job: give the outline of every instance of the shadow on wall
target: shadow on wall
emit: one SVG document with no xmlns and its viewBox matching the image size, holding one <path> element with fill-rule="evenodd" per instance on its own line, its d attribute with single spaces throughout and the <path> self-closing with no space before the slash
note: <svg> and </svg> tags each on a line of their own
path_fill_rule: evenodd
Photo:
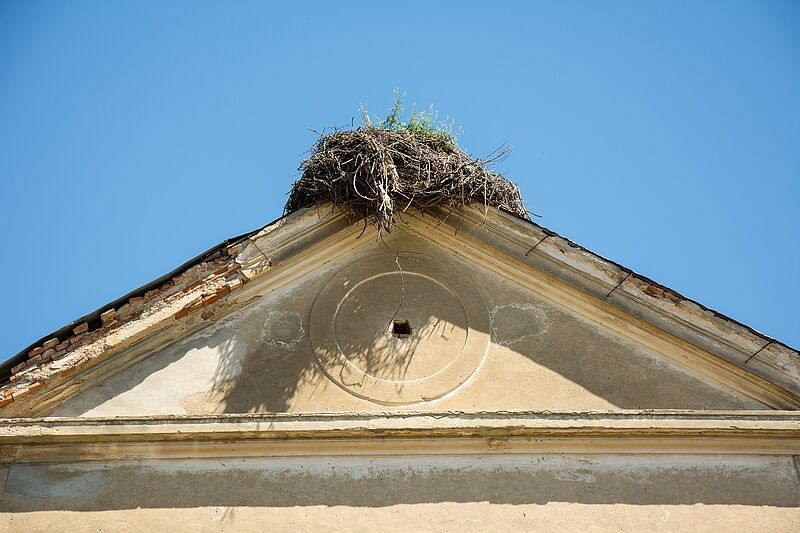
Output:
<svg viewBox="0 0 800 533">
<path fill-rule="evenodd" d="M 763 408 L 757 401 L 739 397 L 690 376 L 659 360 L 643 354 L 640 349 L 547 303 L 508 287 L 486 276 L 481 290 L 491 306 L 492 324 L 490 334 L 494 346 L 489 356 L 493 358 L 514 355 L 514 366 L 504 370 L 506 378 L 516 380 L 502 385 L 505 395 L 523 398 L 515 408 L 526 409 L 552 408 L 565 403 L 546 403 L 550 398 L 540 398 L 530 403 L 524 403 L 532 392 L 519 393 L 524 366 L 544 368 L 620 409 L 718 409 Z M 277 312 L 263 326 L 273 336 L 271 341 L 263 340 L 245 360 L 240 375 L 235 365 L 223 358 L 216 379 L 227 384 L 221 397 L 227 413 L 272 411 L 285 412 L 291 408 L 291 399 L 300 387 L 334 386 L 325 374 L 335 367 L 339 351 L 368 374 L 390 381 L 415 380 L 429 370 L 420 360 L 419 345 L 431 346 L 446 337 L 450 339 L 438 346 L 442 353 L 452 352 L 445 342 L 462 342 L 457 333 L 467 330 L 464 314 L 441 307 L 434 314 L 421 315 L 418 299 L 425 296 L 425 286 L 414 293 L 414 277 L 406 277 L 405 298 L 401 298 L 399 290 L 379 296 L 389 304 L 382 306 L 389 311 L 379 311 L 354 297 L 346 314 L 353 319 L 337 340 L 339 346 L 329 346 L 316 357 L 308 334 L 311 299 L 299 306 L 303 314 Z M 395 317 L 410 318 L 415 331 L 411 338 L 398 341 L 391 336 L 391 323 Z M 343 381 L 342 375 L 333 375 L 334 381 Z M 317 286 L 308 292 L 315 294 L 320 290 Z"/>
<path fill-rule="evenodd" d="M 184 340 L 148 357 L 69 400 L 50 414 L 58 416 L 81 416 L 99 407 L 106 413 L 122 412 L 126 414 L 150 414 L 159 412 L 218 413 L 287 412 L 298 388 L 311 395 L 318 386 L 336 387 L 322 369 L 333 367 L 339 350 L 366 372 L 384 379 L 402 382 L 409 372 L 420 342 L 429 341 L 435 336 L 445 338 L 456 328 L 467 328 L 462 318 L 457 326 L 451 322 L 459 320 L 459 316 L 441 312 L 445 317 L 424 322 L 418 303 L 425 296 L 408 287 L 401 298 L 399 293 L 377 314 L 366 307 L 360 298 L 354 298 L 345 314 L 354 321 L 345 324 L 343 337 L 349 340 L 320 353 L 321 361 L 314 355 L 308 330 L 309 313 L 319 286 L 304 287 L 287 297 L 257 302 Z M 412 318 L 414 334 L 402 339 L 391 334 L 393 314 Z"/>
<path fill-rule="evenodd" d="M 354 290 L 333 316 L 323 318 L 322 323 L 337 334 L 316 339 L 316 353 L 309 334 L 309 323 L 313 299 L 300 303 L 293 301 L 290 309 L 272 310 L 264 322 L 264 333 L 244 362 L 241 370 L 227 358 L 222 359 L 215 379 L 217 383 L 224 383 L 224 412 L 231 413 L 289 410 L 292 397 L 301 387 L 308 396 L 319 386 L 336 387 L 335 383 L 343 383 L 348 387 L 359 388 L 367 375 L 393 385 L 399 394 L 408 380 L 417 380 L 436 373 L 450 361 L 439 356 L 456 351 L 464 342 L 468 328 L 466 316 L 462 309 L 449 307 L 443 302 L 430 300 L 430 281 L 423 277 L 406 274 L 398 285 L 389 284 L 369 292 Z M 345 286 L 357 287 L 359 280 L 343 279 Z M 319 287 L 305 292 L 318 295 Z M 402 329 L 407 321 L 410 333 Z M 362 373 L 348 371 L 357 367 Z"/>
<path fill-rule="evenodd" d="M 310 351 L 307 329 L 307 320 L 296 312 L 275 310 L 268 312 L 263 322 L 263 334 L 257 335 L 258 341 L 249 347 L 248 354 L 240 364 L 223 355 L 220 359 L 214 377 L 215 388 L 205 395 L 209 401 L 222 406 L 224 413 L 270 412 L 289 412 L 291 401 L 299 387 L 316 387 L 323 383 L 324 376 L 318 371 Z"/>
<path fill-rule="evenodd" d="M 329 277 L 320 276 L 282 296 L 270 295 L 268 301 L 257 302 L 190 339 L 150 357 L 70 401 L 53 413 L 64 416 L 78 415 L 150 382 L 147 403 L 177 404 L 190 414 L 215 413 L 288 412 L 299 389 L 308 397 L 321 386 L 335 387 L 325 372 L 330 372 L 341 352 L 357 367 L 381 379 L 400 382 L 417 378 L 428 370 L 418 355 L 420 343 L 448 352 L 447 342 L 462 342 L 457 333 L 467 330 L 465 314 L 425 300 L 430 290 L 423 277 L 405 276 L 403 285 L 381 295 L 355 295 L 340 314 L 346 317 L 335 346 L 328 346 L 320 353 L 321 361 L 315 356 L 309 333 L 309 321 L 314 299 Z M 635 348 L 519 288 L 512 287 L 491 275 L 481 273 L 481 289 L 492 315 L 491 337 L 494 345 L 490 358 L 517 354 L 532 363 L 531 367 L 545 368 L 621 409 L 675 408 L 726 409 L 761 407 L 758 403 L 739 398 L 642 354 Z M 410 318 L 414 329 L 410 338 L 394 339 L 391 330 L 393 318 Z M 554 408 L 545 397 L 512 407 L 524 409 Z M 523 371 L 519 357 L 514 357 L 516 368 L 508 368 L 507 373 L 517 381 Z M 505 395 L 515 395 L 514 385 L 503 384 Z M 375 297 L 382 302 L 377 308 L 369 299 Z"/>
<path fill-rule="evenodd" d="M 510 505 L 568 502 L 591 504 L 675 505 L 701 504 L 797 507 L 800 503 L 790 457 L 733 458 L 649 457 L 610 458 L 558 456 L 524 457 L 477 456 L 442 458 L 383 458 L 378 462 L 354 459 L 309 458 L 295 459 L 178 462 L 166 461 L 139 465 L 106 465 L 91 463 L 64 465 L 13 465 L 8 468 L 0 512 L 20 512 L 47 510 L 95 511 L 142 508 L 187 508 L 207 506 L 250 506 L 255 507 L 334 506 L 373 507 L 441 502 L 485 502 Z"/>
</svg>

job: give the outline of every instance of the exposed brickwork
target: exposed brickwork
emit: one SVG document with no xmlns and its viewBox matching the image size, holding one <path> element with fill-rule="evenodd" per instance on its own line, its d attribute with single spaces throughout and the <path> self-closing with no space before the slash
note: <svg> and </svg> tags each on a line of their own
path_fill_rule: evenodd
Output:
<svg viewBox="0 0 800 533">
<path fill-rule="evenodd" d="M 107 325 L 111 323 L 116 317 L 116 309 L 112 308 L 102 313 L 100 317 L 103 325 Z"/>
<path fill-rule="evenodd" d="M 241 266 L 233 259 L 237 251 L 234 247 L 216 259 L 198 264 L 143 295 L 102 313 L 100 326 L 90 331 L 90 325 L 84 322 L 73 329 L 73 335 L 63 340 L 52 338 L 29 351 L 27 360 L 13 367 L 9 381 L 0 386 L 0 409 L 44 389 L 46 380 L 57 374 L 59 379 L 76 373 L 88 363 L 108 351 L 123 347 L 165 327 L 169 321 L 185 319 L 194 311 L 216 304 L 226 296 L 242 287 L 247 279 L 241 272 Z M 158 318 L 173 307 L 178 310 L 165 319 Z"/>
<path fill-rule="evenodd" d="M 59 342 L 57 338 L 53 338 L 46 341 L 45 341 L 42 347 L 45 351 L 51 348 L 54 348 Z"/>
</svg>

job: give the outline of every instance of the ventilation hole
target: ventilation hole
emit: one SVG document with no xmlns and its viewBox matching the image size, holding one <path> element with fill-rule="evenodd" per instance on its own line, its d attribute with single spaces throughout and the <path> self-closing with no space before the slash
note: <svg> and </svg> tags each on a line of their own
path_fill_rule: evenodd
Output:
<svg viewBox="0 0 800 533">
<path fill-rule="evenodd" d="M 408 320 L 394 320 L 392 328 L 392 335 L 396 337 L 406 337 L 412 334 L 412 329 Z"/>
</svg>

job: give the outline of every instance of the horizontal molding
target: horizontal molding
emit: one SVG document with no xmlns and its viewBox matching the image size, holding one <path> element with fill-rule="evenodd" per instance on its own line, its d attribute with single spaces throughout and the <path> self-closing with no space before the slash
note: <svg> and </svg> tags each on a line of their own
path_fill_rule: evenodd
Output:
<svg viewBox="0 0 800 533">
<path fill-rule="evenodd" d="M 159 416 L 137 417 L 10 419 L 0 420 L 0 462 L 52 462 L 168 459 L 189 458 L 372 455 L 523 454 L 573 453 L 578 454 L 761 454 L 800 455 L 800 414 L 792 411 L 584 411 L 408 412 L 269 414 L 200 416 Z"/>
</svg>

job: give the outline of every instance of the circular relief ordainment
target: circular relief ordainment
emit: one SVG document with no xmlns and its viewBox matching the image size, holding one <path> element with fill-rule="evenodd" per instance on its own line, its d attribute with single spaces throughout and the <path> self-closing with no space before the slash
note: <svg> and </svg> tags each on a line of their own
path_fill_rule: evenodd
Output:
<svg viewBox="0 0 800 533">
<path fill-rule="evenodd" d="M 369 256 L 346 266 L 332 277 L 319 294 L 312 309 L 310 324 L 310 336 L 319 365 L 329 378 L 352 394 L 382 404 L 413 404 L 436 399 L 456 389 L 478 369 L 488 350 L 490 321 L 487 307 L 475 284 L 464 272 L 443 260 L 422 254 L 400 253 Z"/>
</svg>

